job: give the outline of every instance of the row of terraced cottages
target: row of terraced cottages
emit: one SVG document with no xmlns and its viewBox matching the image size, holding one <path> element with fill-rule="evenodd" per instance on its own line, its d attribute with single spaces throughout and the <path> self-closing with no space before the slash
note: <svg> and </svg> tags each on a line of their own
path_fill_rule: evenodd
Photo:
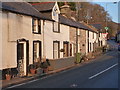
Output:
<svg viewBox="0 0 120 90">
<path fill-rule="evenodd" d="M 16 74 L 20 76 L 27 76 L 29 72 L 28 67 L 30 65 L 36 63 L 40 63 L 43 59 L 44 58 L 48 58 L 53 69 L 53 70 L 71 66 L 74 65 L 75 59 L 76 50 L 76 46 L 78 46 L 77 51 L 83 55 L 93 51 L 98 45 L 102 47 L 104 40 L 103 42 L 102 34 L 98 32 L 96 28 L 86 24 L 82 22 L 80 23 L 61 15 L 57 2 L 47 3 L 43 3 L 37 4 L 32 6 L 32 5 L 26 2 L 3 2 L 2 5 L 2 11 L 0 12 L 1 16 L 0 17 L 2 28 L 3 29 L 0 29 L 0 59 L 2 63 L 2 65 L 0 65 L 0 69 L 3 73 L 3 78 L 7 70 L 11 68 L 12 74 Z"/>
</svg>

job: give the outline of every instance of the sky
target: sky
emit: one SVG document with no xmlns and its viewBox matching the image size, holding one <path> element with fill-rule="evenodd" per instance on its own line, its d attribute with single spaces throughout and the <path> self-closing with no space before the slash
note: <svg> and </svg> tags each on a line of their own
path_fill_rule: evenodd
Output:
<svg viewBox="0 0 120 90">
<path fill-rule="evenodd" d="M 109 14 L 112 19 L 112 21 L 117 22 L 115 23 L 120 23 L 120 19 L 119 21 L 120 17 L 120 15 L 117 15 L 120 13 L 120 12 L 118 12 L 120 9 L 120 4 L 119 6 L 120 2 L 119 3 L 119 5 L 118 2 L 119 0 L 115 0 L 117 1 L 113 0 L 110 2 L 103 2 L 101 1 L 103 0 L 99 0 L 102 2 L 94 2 L 95 3 L 100 5 L 104 7 L 104 8 Z M 117 2 L 117 3 L 114 4 L 113 2 L 115 2 L 113 1 Z M 106 7 L 107 5 L 107 9 Z M 119 16 L 119 18 L 117 17 Z M 98 0 L 96 0 L 96 1 L 97 1 Z M 109 1 L 110 1 L 111 0 L 109 0 Z"/>
</svg>

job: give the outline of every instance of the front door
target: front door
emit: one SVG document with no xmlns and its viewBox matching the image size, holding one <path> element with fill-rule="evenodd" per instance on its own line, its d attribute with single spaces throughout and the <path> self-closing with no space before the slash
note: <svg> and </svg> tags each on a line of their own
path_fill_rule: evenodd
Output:
<svg viewBox="0 0 120 90">
<path fill-rule="evenodd" d="M 68 50 L 69 50 L 68 46 L 68 42 L 64 42 L 63 44 L 64 52 L 63 57 L 68 57 Z"/>
<path fill-rule="evenodd" d="M 60 57 L 59 50 L 59 41 L 54 41 L 53 44 L 53 57 L 54 59 L 58 59 Z"/>
<path fill-rule="evenodd" d="M 25 60 L 27 59 L 26 56 L 27 58 L 26 47 L 27 43 L 25 42 L 19 42 L 17 45 L 17 62 L 18 74 L 20 77 L 25 76 L 26 76 L 26 70 L 27 72 L 26 65 L 27 61 Z"/>
</svg>

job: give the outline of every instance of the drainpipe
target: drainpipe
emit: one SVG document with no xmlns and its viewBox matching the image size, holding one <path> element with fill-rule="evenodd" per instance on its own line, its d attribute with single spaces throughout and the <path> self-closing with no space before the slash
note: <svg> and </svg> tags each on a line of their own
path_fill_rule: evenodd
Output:
<svg viewBox="0 0 120 90">
<path fill-rule="evenodd" d="M 80 63 L 79 62 L 79 61 L 78 58 L 79 60 L 78 55 L 78 28 L 76 28 L 76 64 Z"/>
<path fill-rule="evenodd" d="M 76 55 L 78 52 L 78 34 L 77 36 L 78 32 L 78 27 L 76 30 Z"/>
<path fill-rule="evenodd" d="M 46 46 L 45 48 L 45 38 L 44 37 L 45 37 L 44 33 L 45 35 L 44 30 L 45 24 L 45 20 L 43 20 L 43 55 L 42 61 L 43 63 L 43 58 L 47 57 L 46 56 L 45 51 Z"/>
</svg>

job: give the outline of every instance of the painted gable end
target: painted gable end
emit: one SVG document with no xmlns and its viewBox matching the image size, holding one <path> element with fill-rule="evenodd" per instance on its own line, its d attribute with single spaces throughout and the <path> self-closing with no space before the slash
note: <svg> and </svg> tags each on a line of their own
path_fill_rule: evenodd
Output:
<svg viewBox="0 0 120 90">
<path fill-rule="evenodd" d="M 52 19 L 56 21 L 57 23 L 59 20 L 59 16 L 60 12 L 57 2 L 56 2 L 52 10 Z"/>
</svg>

